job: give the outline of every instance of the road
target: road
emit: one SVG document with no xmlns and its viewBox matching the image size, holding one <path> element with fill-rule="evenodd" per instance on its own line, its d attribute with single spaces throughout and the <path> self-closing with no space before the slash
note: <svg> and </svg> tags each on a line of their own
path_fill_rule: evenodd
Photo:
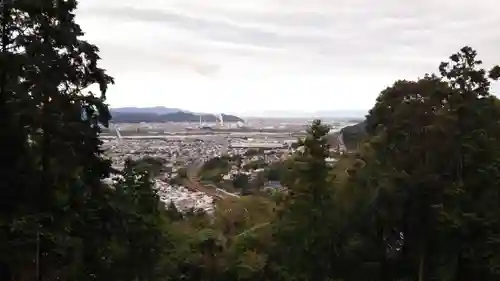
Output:
<svg viewBox="0 0 500 281">
<path fill-rule="evenodd" d="M 249 229 L 244 231 L 241 233 L 235 236 L 237 237 L 242 236 L 248 233 L 259 229 L 270 224 L 270 222 L 265 222 L 267 223 L 263 223 L 255 226 Z"/>
</svg>

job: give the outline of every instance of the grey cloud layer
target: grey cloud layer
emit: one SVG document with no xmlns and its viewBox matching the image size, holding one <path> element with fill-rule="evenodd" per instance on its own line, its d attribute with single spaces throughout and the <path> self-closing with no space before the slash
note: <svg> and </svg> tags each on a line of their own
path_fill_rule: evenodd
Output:
<svg viewBox="0 0 500 281">
<path fill-rule="evenodd" d="M 102 9 L 90 10 L 89 14 L 118 18 L 124 20 L 135 20 L 143 22 L 161 23 L 187 30 L 195 32 L 205 38 L 216 41 L 220 41 L 243 44 L 251 44 L 266 47 L 282 47 L 291 44 L 295 45 L 308 44 L 324 44 L 328 42 L 328 39 L 319 36 L 297 35 L 286 35 L 264 29 L 266 28 L 253 27 L 242 25 L 232 22 L 191 16 L 186 14 L 150 9 L 138 9 L 127 7 L 118 7 L 111 9 Z"/>
<path fill-rule="evenodd" d="M 119 20 L 126 20 L 168 25 L 194 34 L 207 41 L 294 51 L 297 55 L 306 54 L 318 56 L 326 63 L 349 64 L 353 66 L 363 66 L 403 68 L 409 63 L 414 65 L 405 67 L 419 71 L 437 63 L 440 59 L 466 44 L 478 48 L 480 53 L 489 56 L 495 56 L 500 40 L 500 18 L 489 8 L 495 1 L 483 0 L 474 5 L 464 1 L 403 1 L 399 0 L 373 1 L 346 1 L 349 5 L 334 7 L 331 1 L 316 1 L 312 4 L 324 7 L 323 11 L 295 12 L 275 12 L 263 13 L 240 11 L 211 10 L 209 15 L 204 14 L 202 9 L 192 13 L 176 10 L 124 7 L 118 3 L 112 7 L 90 7 L 79 12 L 85 17 L 104 17 Z M 241 54 L 251 52 L 239 50 Z M 500 59 L 498 55 L 490 59 Z M 232 49 L 233 54 L 238 50 Z"/>
</svg>

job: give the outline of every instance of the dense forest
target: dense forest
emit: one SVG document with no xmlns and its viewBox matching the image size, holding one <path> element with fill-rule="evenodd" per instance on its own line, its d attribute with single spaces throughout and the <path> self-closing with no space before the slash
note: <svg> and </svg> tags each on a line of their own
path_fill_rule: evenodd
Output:
<svg viewBox="0 0 500 281">
<path fill-rule="evenodd" d="M 428 74 L 415 81 L 398 81 L 380 93 L 365 122 L 366 135 L 355 153 L 343 156 L 336 167 L 331 168 L 324 162 L 330 151 L 326 139 L 328 128 L 318 120 L 313 122 L 288 166 L 287 191 L 272 197 L 248 196 L 244 198 L 218 201 L 214 215 L 195 210 L 182 214 L 172 205 L 164 207 L 154 189 L 148 169 L 141 169 L 129 161 L 123 170 L 115 172 L 116 183 L 108 185 L 102 180 L 111 176 L 110 160 L 104 157 L 99 138 L 101 125 L 106 126 L 111 118 L 106 102 L 106 89 L 114 81 L 99 65 L 98 47 L 81 39 L 82 31 L 74 19 L 76 0 L 2 1 L 0 29 L 0 157 L 5 165 L 0 171 L 0 280 L 78 280 L 129 281 L 271 280 L 275 281 L 396 280 L 500 280 L 500 102 L 490 93 L 490 83 L 500 77 L 500 67 L 485 71 L 473 48 L 465 47 L 439 65 L 437 74 Z M 90 85 L 98 85 L 99 93 L 88 91 Z"/>
</svg>

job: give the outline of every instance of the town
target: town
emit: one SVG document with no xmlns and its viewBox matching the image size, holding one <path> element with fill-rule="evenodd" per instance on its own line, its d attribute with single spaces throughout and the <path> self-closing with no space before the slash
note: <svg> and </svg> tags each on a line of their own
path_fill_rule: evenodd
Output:
<svg viewBox="0 0 500 281">
<path fill-rule="evenodd" d="M 229 196 L 237 197 L 254 191 L 267 192 L 282 188 L 281 182 L 271 175 L 263 176 L 266 172 L 270 171 L 272 166 L 284 162 L 295 150 L 294 143 L 304 134 L 309 120 L 271 120 L 267 119 L 235 128 L 233 124 L 209 124 L 193 128 L 192 124 L 166 123 L 149 124 L 145 123 L 135 124 L 116 124 L 102 134 L 103 148 L 117 170 L 122 169 L 126 160 L 156 162 L 158 167 L 154 177 L 155 185 L 163 202 L 167 205 L 173 203 L 180 210 L 202 209 L 210 213 L 213 209 L 214 200 Z M 335 121 L 330 124 L 333 133 L 350 124 L 349 122 Z M 241 182 L 252 187 L 252 191 L 237 183 Z M 343 150 L 341 146 L 332 148 L 336 150 Z M 327 160 L 332 162 L 336 160 L 332 158 Z M 209 163 L 215 163 L 211 169 Z"/>
</svg>

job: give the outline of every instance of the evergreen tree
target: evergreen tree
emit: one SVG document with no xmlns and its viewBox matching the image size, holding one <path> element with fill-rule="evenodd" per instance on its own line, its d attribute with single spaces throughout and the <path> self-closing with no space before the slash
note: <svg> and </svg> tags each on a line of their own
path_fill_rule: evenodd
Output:
<svg viewBox="0 0 500 281">
<path fill-rule="evenodd" d="M 289 186 L 289 193 L 284 203 L 281 207 L 275 227 L 275 245 L 270 259 L 275 261 L 278 268 L 278 275 L 289 280 L 326 280 L 332 276 L 332 263 L 335 256 L 334 233 L 331 227 L 334 219 L 332 215 L 333 201 L 331 185 L 327 181 L 329 170 L 325 162 L 329 149 L 326 138 L 329 128 L 321 124 L 320 120 L 315 120 L 309 129 L 306 138 L 300 143 L 299 154 L 295 157 L 292 169 L 294 178 L 293 183 Z"/>
<path fill-rule="evenodd" d="M 115 260 L 112 268 L 116 270 L 120 275 L 111 277 L 123 280 L 153 280 L 158 277 L 157 265 L 163 252 L 169 249 L 164 230 L 164 226 L 166 215 L 163 210 L 165 206 L 160 201 L 156 191 L 148 173 L 135 170 L 135 166 L 131 161 L 127 161 L 121 177 L 114 186 L 115 190 L 114 199 L 116 203 L 115 210 L 119 211 L 115 216 L 119 218 L 119 224 L 115 226 L 115 249 L 121 255 L 117 256 L 112 255 Z"/>
<path fill-rule="evenodd" d="M 73 253 L 81 251 L 81 261 L 100 260 L 101 256 L 94 250 L 102 248 L 95 238 L 103 236 L 88 234 L 95 230 L 108 231 L 105 222 L 110 213 L 106 206 L 107 188 L 100 181 L 109 175 L 109 161 L 102 158 L 99 139 L 100 125 L 107 125 L 110 116 L 104 103 L 107 85 L 113 81 L 97 64 L 98 58 L 96 47 L 80 39 L 83 34 L 80 28 L 73 20 L 77 1 L 36 0 L 2 1 L 2 45 L 0 82 L 2 115 L 7 131 L 2 137 L 2 155 L 11 160 L 15 152 L 18 160 L 13 161 L 10 170 L 11 175 L 4 178 L 6 184 L 2 186 L 16 210 L 6 204 L 5 209 L 15 212 L 6 212 L 1 222 L 10 229 L 2 228 L 7 245 L 12 245 L 1 253 L 18 252 L 22 258 L 10 256 L 3 258 L 19 278 L 24 275 L 34 275 L 49 280 L 71 275 L 76 264 Z M 93 84 L 99 84 L 101 95 L 97 96 L 85 90 Z M 12 243 L 23 243 L 27 252 L 18 251 L 20 246 Z M 85 268 L 92 268 L 91 264 L 85 264 Z"/>
<path fill-rule="evenodd" d="M 475 59 L 476 52 L 465 46 L 460 52 L 450 57 L 452 63 L 443 63 L 440 68 L 442 77 L 428 75 L 416 82 L 400 81 L 381 93 L 375 106 L 367 117 L 367 132 L 371 136 L 370 144 L 373 153 L 371 161 L 376 162 L 377 191 L 374 200 L 376 208 L 380 213 L 378 223 L 382 231 L 380 235 L 384 241 L 395 241 L 402 244 L 398 254 L 400 265 L 408 269 L 400 273 L 407 278 L 450 280 L 470 280 L 473 275 L 488 279 L 495 275 L 495 255 L 481 248 L 486 245 L 475 239 L 482 237 L 483 241 L 493 241 L 497 234 L 498 207 L 491 203 L 499 197 L 495 182 L 500 174 L 498 169 L 500 132 L 496 123 L 500 118 L 498 105 L 495 98 L 490 95 L 488 78 L 485 70 L 476 68 L 482 63 Z M 496 248 L 496 243 L 490 242 L 489 250 Z M 488 205 L 488 212 L 483 208 Z M 386 242 L 386 248 L 391 245 Z"/>
</svg>

